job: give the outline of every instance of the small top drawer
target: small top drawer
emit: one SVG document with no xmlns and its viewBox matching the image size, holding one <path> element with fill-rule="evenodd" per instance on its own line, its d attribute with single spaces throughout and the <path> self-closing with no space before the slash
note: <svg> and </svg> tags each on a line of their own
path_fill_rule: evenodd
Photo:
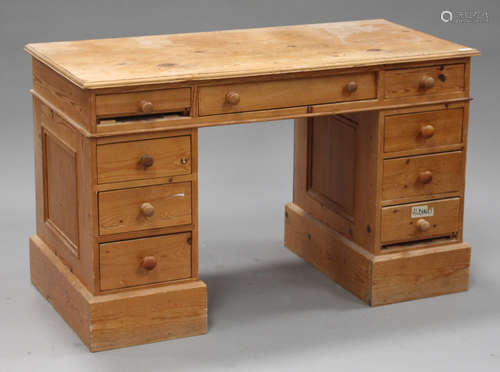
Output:
<svg viewBox="0 0 500 372">
<path fill-rule="evenodd" d="M 350 74 L 331 76 L 245 83 L 204 87 L 199 88 L 199 112 L 200 116 L 251 111 L 328 103 L 369 99 L 373 99 L 377 97 L 376 84 L 376 72 L 367 72 L 366 73 Z"/>
<path fill-rule="evenodd" d="M 178 175 L 191 174 L 191 136 L 180 136 L 178 137 L 173 137 L 107 144 L 97 145 L 97 167 L 98 183 L 102 184 L 107 183 Z"/>
<path fill-rule="evenodd" d="M 157 90 L 126 93 L 96 95 L 96 116 L 102 118 L 141 115 L 156 114 L 174 112 L 182 112 L 191 106 L 191 88 L 176 88 L 178 89 Z"/>
<path fill-rule="evenodd" d="M 440 65 L 428 67 L 390 70 L 385 73 L 385 98 L 406 97 L 450 93 L 457 93 L 464 92 L 465 88 L 465 64 L 452 64 L 450 65 Z"/>
<path fill-rule="evenodd" d="M 435 147 L 462 143 L 463 112 L 463 108 L 452 109 L 393 115 L 385 117 L 384 140 L 384 152 L 390 152 L 420 149 L 426 149 L 430 150 Z"/>
</svg>

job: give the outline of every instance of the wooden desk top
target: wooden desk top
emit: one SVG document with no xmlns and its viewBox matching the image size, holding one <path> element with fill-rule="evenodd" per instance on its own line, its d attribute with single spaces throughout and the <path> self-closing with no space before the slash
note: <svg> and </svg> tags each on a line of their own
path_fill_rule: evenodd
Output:
<svg viewBox="0 0 500 372">
<path fill-rule="evenodd" d="M 476 49 L 465 47 L 382 19 L 292 26 L 182 34 L 29 44 L 24 48 L 33 56 L 68 78 L 81 88 L 92 89 L 121 86 L 241 77 L 326 70 L 383 64 L 432 60 L 457 57 L 466 57 L 480 54 Z"/>
</svg>

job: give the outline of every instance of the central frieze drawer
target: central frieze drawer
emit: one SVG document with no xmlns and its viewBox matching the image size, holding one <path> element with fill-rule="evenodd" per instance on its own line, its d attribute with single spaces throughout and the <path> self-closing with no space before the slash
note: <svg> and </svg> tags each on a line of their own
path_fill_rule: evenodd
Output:
<svg viewBox="0 0 500 372">
<path fill-rule="evenodd" d="M 99 252 L 101 290 L 108 290 L 155 283 L 189 278 L 192 274 L 191 265 L 192 252 L 191 245 L 191 232 L 177 234 L 106 243 L 100 245 Z"/>
<path fill-rule="evenodd" d="M 401 198 L 421 196 L 430 196 L 434 194 L 453 192 L 458 192 L 463 187 L 464 177 L 464 163 L 463 154 L 460 150 L 453 152 L 443 153 L 432 155 L 406 157 L 384 160 L 383 173 L 382 196 L 383 200 L 391 200 Z"/>
<path fill-rule="evenodd" d="M 166 227 L 172 226 L 191 224 L 191 182 L 185 182 L 118 190 L 99 192 L 99 229 L 101 235 Z"/>
<path fill-rule="evenodd" d="M 180 136 L 176 137 L 142 140 L 137 141 L 106 144 L 97 146 L 97 167 L 98 183 L 105 183 L 144 179 L 169 176 L 191 174 L 191 136 Z"/>
<path fill-rule="evenodd" d="M 223 85 L 204 87 L 199 87 L 199 112 L 200 116 L 282 108 L 309 105 L 358 100 L 373 99 L 377 98 L 376 77 L 376 72 L 362 73 L 310 78 L 304 78 Z"/>
</svg>

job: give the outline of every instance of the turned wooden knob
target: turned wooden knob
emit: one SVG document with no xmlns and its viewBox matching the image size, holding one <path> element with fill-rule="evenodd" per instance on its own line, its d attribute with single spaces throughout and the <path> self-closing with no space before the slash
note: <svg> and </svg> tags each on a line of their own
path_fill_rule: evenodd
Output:
<svg viewBox="0 0 500 372">
<path fill-rule="evenodd" d="M 227 103 L 231 105 L 237 105 L 240 101 L 240 95 L 236 92 L 231 91 L 227 93 L 225 98 L 226 102 Z"/>
<path fill-rule="evenodd" d="M 153 256 L 144 256 L 141 262 L 141 266 L 145 269 L 150 271 L 154 269 L 157 265 L 157 259 Z"/>
<path fill-rule="evenodd" d="M 432 181 L 432 178 L 433 176 L 431 171 L 422 171 L 424 172 L 420 172 L 418 176 L 418 181 L 421 183 L 426 184 Z"/>
<path fill-rule="evenodd" d="M 420 128 L 420 135 L 424 138 L 430 138 L 434 135 L 435 129 L 433 125 L 425 125 Z"/>
<path fill-rule="evenodd" d="M 433 77 L 427 76 L 425 76 L 420 80 L 419 87 L 425 90 L 430 89 L 433 87 L 435 82 Z"/>
<path fill-rule="evenodd" d="M 345 87 L 348 93 L 353 93 L 357 90 L 358 86 L 356 82 L 354 81 L 350 81 L 352 82 L 348 82 Z"/>
<path fill-rule="evenodd" d="M 146 202 L 142 204 L 140 208 L 141 212 L 145 217 L 149 217 L 153 216 L 155 212 L 155 208 L 154 207 L 151 203 Z"/>
<path fill-rule="evenodd" d="M 154 109 L 153 103 L 149 101 L 143 100 L 140 103 L 140 108 L 143 113 L 152 113 Z"/>
<path fill-rule="evenodd" d="M 419 231 L 421 232 L 425 232 L 429 230 L 432 226 L 432 224 L 428 221 L 424 219 L 419 219 L 416 221 L 416 225 Z"/>
<path fill-rule="evenodd" d="M 187 157 L 181 157 L 180 160 L 180 162 L 182 165 L 186 165 L 188 162 L 189 161 Z"/>
<path fill-rule="evenodd" d="M 147 168 L 153 165 L 154 161 L 154 159 L 152 155 L 148 154 L 143 154 L 140 160 L 140 164 L 145 168 Z"/>
</svg>

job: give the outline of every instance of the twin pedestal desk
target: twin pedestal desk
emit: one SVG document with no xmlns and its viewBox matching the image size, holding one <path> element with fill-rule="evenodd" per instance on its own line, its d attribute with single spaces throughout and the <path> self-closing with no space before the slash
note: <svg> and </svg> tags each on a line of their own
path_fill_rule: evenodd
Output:
<svg viewBox="0 0 500 372">
<path fill-rule="evenodd" d="M 202 127 L 295 118 L 293 201 L 284 208 L 285 246 L 371 306 L 467 290 L 471 249 L 462 239 L 462 234 L 468 118 L 470 57 L 479 52 L 384 20 L 361 21 L 200 33 L 30 44 L 25 48 L 33 57 L 33 90 L 37 233 L 30 238 L 31 280 L 92 351 L 207 333 L 207 288 L 198 276 L 198 162 L 197 129 Z"/>
</svg>

